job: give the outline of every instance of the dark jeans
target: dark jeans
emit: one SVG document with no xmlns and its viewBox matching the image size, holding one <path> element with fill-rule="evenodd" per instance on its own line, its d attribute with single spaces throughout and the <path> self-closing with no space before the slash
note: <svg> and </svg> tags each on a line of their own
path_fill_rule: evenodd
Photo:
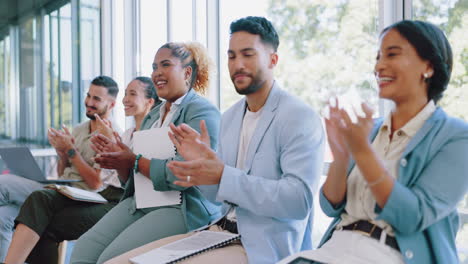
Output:
<svg viewBox="0 0 468 264">
<path fill-rule="evenodd" d="M 76 240 L 96 223 L 109 211 L 118 203 L 123 192 L 120 188 L 110 186 L 99 193 L 110 202 L 106 204 L 101 204 L 77 201 L 70 199 L 54 190 L 41 190 L 33 192 L 25 201 L 15 222 L 16 224 L 21 223 L 29 227 L 40 236 L 40 239 L 28 257 L 27 262 L 31 264 L 40 263 L 57 263 L 58 257 L 58 244 L 65 240 Z"/>
</svg>

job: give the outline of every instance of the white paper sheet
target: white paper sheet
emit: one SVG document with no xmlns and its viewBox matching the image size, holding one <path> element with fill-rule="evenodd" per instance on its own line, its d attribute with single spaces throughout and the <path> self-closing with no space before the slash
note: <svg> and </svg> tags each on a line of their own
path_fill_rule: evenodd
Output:
<svg viewBox="0 0 468 264">
<path fill-rule="evenodd" d="M 135 132 L 133 136 L 133 149 L 136 154 L 142 154 L 143 157 L 163 160 L 175 157 L 175 148 L 168 135 L 169 127 L 164 127 L 162 128 L 156 128 Z M 169 191 L 163 192 L 155 191 L 151 180 L 140 173 L 136 173 L 134 176 L 135 188 L 135 196 L 137 208 L 147 208 L 152 207 L 172 205 L 181 203 L 181 193 L 178 191 Z"/>
</svg>

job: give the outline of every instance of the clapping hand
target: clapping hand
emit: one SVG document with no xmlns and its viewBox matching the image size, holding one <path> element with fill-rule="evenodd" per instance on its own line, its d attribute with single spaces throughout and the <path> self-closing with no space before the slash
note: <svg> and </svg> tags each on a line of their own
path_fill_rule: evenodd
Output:
<svg viewBox="0 0 468 264">
<path fill-rule="evenodd" d="M 370 144 L 369 137 L 373 124 L 373 120 L 372 118 L 373 110 L 365 103 L 360 104 L 365 115 L 364 117 L 359 116 L 355 111 L 357 121 L 353 123 L 349 115 L 344 109 L 340 109 L 338 99 L 336 105 L 337 106 L 330 106 L 330 118 L 325 120 L 326 129 L 330 148 L 334 156 L 335 160 L 347 163 L 351 154 L 356 155 L 365 145 Z"/>
<path fill-rule="evenodd" d="M 123 151 L 123 148 L 117 143 L 119 142 L 123 142 L 118 134 L 119 133 L 113 132 L 113 137 L 116 141 L 115 142 L 110 139 L 106 136 L 101 134 L 96 134 L 91 137 L 91 147 L 96 153 L 113 152 L 119 152 Z"/>
<path fill-rule="evenodd" d="M 171 131 L 168 133 L 171 140 L 175 146 L 179 154 L 187 161 L 193 160 L 202 157 L 207 157 L 215 152 L 210 148 L 210 139 L 206 125 L 205 121 L 201 119 L 200 124 L 201 135 L 197 131 L 186 124 L 182 124 L 178 126 L 173 125 L 175 124 L 170 124 Z"/>
<path fill-rule="evenodd" d="M 174 182 L 174 184 L 185 187 L 189 187 L 197 185 L 202 185 L 219 184 L 224 168 L 223 162 L 219 159 L 214 151 L 210 147 L 210 140 L 205 121 L 201 120 L 200 123 L 201 134 L 189 126 L 184 124 L 178 126 L 170 125 L 171 129 L 169 133 L 169 137 L 176 147 L 178 152 L 186 161 L 172 161 L 168 163 L 168 167 L 179 180 Z"/>
<path fill-rule="evenodd" d="M 75 140 L 68 129 L 68 128 L 63 125 L 62 126 L 62 130 L 58 130 L 53 128 L 49 128 L 48 133 L 48 138 L 51 145 L 55 148 L 59 155 L 65 153 L 70 149 L 74 148 Z"/>
<path fill-rule="evenodd" d="M 99 164 L 101 168 L 110 169 L 114 169 L 122 171 L 132 169 L 134 164 L 136 156 L 129 147 L 122 143 L 119 136 L 119 138 L 117 138 L 116 147 L 120 149 L 120 151 L 114 152 L 104 152 L 96 155 L 95 162 Z"/>
<path fill-rule="evenodd" d="M 102 119 L 98 114 L 95 114 L 96 126 L 96 130 L 98 133 L 103 135 L 109 139 L 113 141 L 115 140 L 114 136 L 114 132 L 110 121 L 106 119 Z"/>
</svg>

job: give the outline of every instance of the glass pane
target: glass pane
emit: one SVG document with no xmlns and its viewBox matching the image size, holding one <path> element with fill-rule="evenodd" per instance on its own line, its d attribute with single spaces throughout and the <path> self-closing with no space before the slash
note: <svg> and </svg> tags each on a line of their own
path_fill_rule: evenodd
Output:
<svg viewBox="0 0 468 264">
<path fill-rule="evenodd" d="M 203 44 L 203 46 L 207 47 L 207 0 L 197 0 L 196 3 L 196 33 L 195 40 Z"/>
<path fill-rule="evenodd" d="M 37 93 L 36 76 L 37 72 L 35 68 L 36 60 L 35 51 L 38 49 L 37 44 L 36 19 L 31 18 L 19 25 L 20 45 L 20 59 L 19 64 L 21 70 L 19 71 L 20 83 L 20 92 L 19 96 L 20 104 L 20 114 L 19 119 L 20 126 L 19 133 L 20 139 L 29 140 L 35 140 L 39 138 L 38 131 L 37 104 Z"/>
<path fill-rule="evenodd" d="M 100 51 L 101 47 L 100 34 L 100 0 L 80 0 L 80 41 L 80 57 L 81 89 L 87 90 L 92 80 L 97 76 L 101 74 L 101 55 Z M 82 92 L 79 101 L 80 103 L 84 101 L 85 92 Z M 81 113 L 81 119 L 85 120 L 85 112 L 80 109 Z"/>
<path fill-rule="evenodd" d="M 48 128 L 52 126 L 52 119 L 53 115 L 52 106 L 53 106 L 52 101 L 52 95 L 51 91 L 52 87 L 51 84 L 52 80 L 51 69 L 52 65 L 51 64 L 51 54 L 50 29 L 51 24 L 50 21 L 50 15 L 46 15 L 43 17 L 44 33 L 43 37 L 44 41 L 44 48 L 43 52 L 44 56 L 44 65 L 45 75 L 44 86 L 46 93 L 45 97 L 46 103 L 45 105 L 46 109 L 46 115 L 45 113 L 46 121 L 46 127 Z"/>
<path fill-rule="evenodd" d="M 49 72 L 51 80 L 50 87 L 50 92 L 51 94 L 49 103 L 51 104 L 50 115 L 52 127 L 59 128 L 62 121 L 60 116 L 61 108 L 61 96 L 59 88 L 60 76 L 59 65 L 59 16 L 58 11 L 53 11 L 50 16 L 50 28 L 51 58 L 51 62 L 49 66 Z"/>
<path fill-rule="evenodd" d="M 6 99 L 6 90 L 5 69 L 5 41 L 1 39 L 0 44 L 0 138 L 4 136 L 6 131 L 6 107 L 5 103 Z"/>
<path fill-rule="evenodd" d="M 61 124 L 71 127 L 72 123 L 72 57 L 71 14 L 71 4 L 68 4 L 60 8 L 60 19 L 59 17 L 60 29 L 59 36 L 55 36 L 60 38 L 60 45 L 59 49 L 60 55 L 60 79 L 58 85 L 58 87 L 61 99 L 61 111 L 59 112 Z"/>
<path fill-rule="evenodd" d="M 140 73 L 144 76 L 151 76 L 153 60 L 158 48 L 167 42 L 167 1 L 165 0 L 140 0 L 140 45 L 141 49 L 140 60 L 141 63 L 140 68 Z M 176 17 L 181 17 L 180 14 Z"/>
<path fill-rule="evenodd" d="M 468 38 L 466 34 L 468 27 L 468 6 L 466 0 L 434 0 L 430 1 L 424 0 L 413 0 L 413 19 L 428 21 L 442 28 L 450 42 L 453 54 L 453 68 L 450 83 L 439 104 L 443 109 L 453 116 L 459 117 L 468 122 L 468 109 L 466 105 L 468 101 Z M 464 201 L 460 202 L 459 208 L 461 227 L 457 236 L 457 244 L 459 251 L 461 263 L 468 263 L 468 195 L 466 195 Z"/>
<path fill-rule="evenodd" d="M 194 39 L 192 25 L 193 27 L 192 18 L 192 0 L 171 0 L 171 10 L 170 19 L 171 33 L 172 39 L 170 40 L 176 42 L 185 41 L 191 41 Z"/>
<path fill-rule="evenodd" d="M 9 98 L 9 95 L 11 91 L 11 79 L 10 74 L 12 73 L 11 70 L 11 57 L 10 42 L 10 38 L 8 35 L 4 40 L 4 44 L 5 48 L 4 52 L 5 72 L 5 98 Z M 9 116 L 11 111 L 8 106 L 8 102 L 5 101 L 5 108 L 6 106 L 5 112 L 6 116 L 5 117 L 5 136 L 7 137 L 11 137 L 10 122 L 11 122 Z"/>
</svg>

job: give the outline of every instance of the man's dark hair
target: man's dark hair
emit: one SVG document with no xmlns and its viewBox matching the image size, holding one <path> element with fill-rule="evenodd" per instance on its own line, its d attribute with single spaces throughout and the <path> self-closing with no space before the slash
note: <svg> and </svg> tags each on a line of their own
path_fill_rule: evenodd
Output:
<svg viewBox="0 0 468 264">
<path fill-rule="evenodd" d="M 279 45 L 279 38 L 277 33 L 271 22 L 263 17 L 250 16 L 243 18 L 239 19 L 231 23 L 230 28 L 230 34 L 237 33 L 235 32 L 245 31 L 251 34 L 259 35 L 263 43 L 268 44 L 272 46 L 275 52 L 276 52 Z"/>
<path fill-rule="evenodd" d="M 421 58 L 430 62 L 434 70 L 432 77 L 425 80 L 428 84 L 428 89 L 427 93 L 429 100 L 434 100 L 435 104 L 441 98 L 448 85 L 452 71 L 453 59 L 451 47 L 443 31 L 433 24 L 426 22 L 414 20 L 404 20 L 391 25 L 384 29 L 381 34 L 382 35 L 392 29 L 397 30 L 415 49 Z"/>
<path fill-rule="evenodd" d="M 98 86 L 101 86 L 107 88 L 108 92 L 108 94 L 115 98 L 116 98 L 119 91 L 119 89 L 117 83 L 110 77 L 102 75 L 97 77 L 92 80 L 91 84 Z"/>
</svg>

